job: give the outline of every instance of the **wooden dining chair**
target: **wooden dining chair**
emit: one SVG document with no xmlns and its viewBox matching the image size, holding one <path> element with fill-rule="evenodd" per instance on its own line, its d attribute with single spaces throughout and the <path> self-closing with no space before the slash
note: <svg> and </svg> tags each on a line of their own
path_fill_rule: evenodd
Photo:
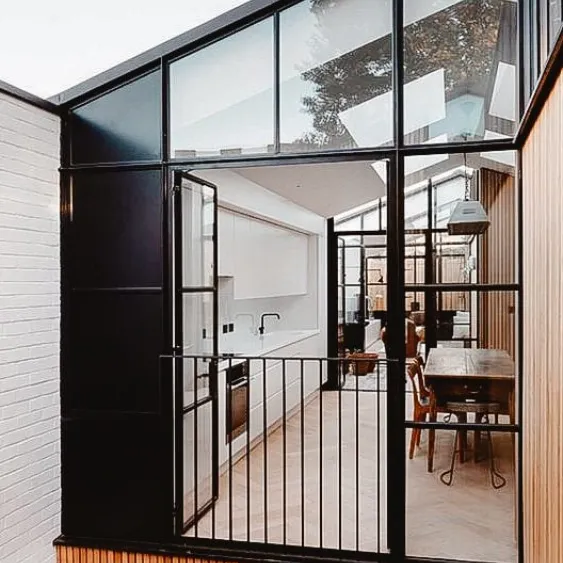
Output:
<svg viewBox="0 0 563 563">
<path fill-rule="evenodd" d="M 411 383 L 413 402 L 413 416 L 412 420 L 415 422 L 425 422 L 427 418 L 431 421 L 435 421 L 437 416 L 437 410 L 435 397 L 432 391 L 426 387 L 422 370 L 423 362 L 422 357 L 418 356 L 408 364 L 407 373 Z M 409 449 L 409 459 L 413 459 L 415 450 L 420 444 L 422 428 L 413 428 L 411 434 L 411 439 Z M 428 457 L 428 471 L 433 472 L 433 464 L 435 437 L 435 430 L 430 429 L 429 434 Z"/>
</svg>

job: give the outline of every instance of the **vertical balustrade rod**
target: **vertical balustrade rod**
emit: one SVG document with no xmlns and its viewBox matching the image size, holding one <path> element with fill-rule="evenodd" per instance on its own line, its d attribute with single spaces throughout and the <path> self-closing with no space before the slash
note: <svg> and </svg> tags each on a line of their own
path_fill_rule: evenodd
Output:
<svg viewBox="0 0 563 563">
<path fill-rule="evenodd" d="M 233 434 L 232 419 L 233 415 L 232 410 L 232 382 L 229 380 L 228 387 L 229 391 L 228 395 L 228 420 L 229 436 L 228 459 L 229 500 L 228 507 L 228 518 L 229 540 L 233 540 L 233 526 L 232 522 L 233 520 L 232 516 L 233 494 L 232 461 L 232 448 Z M 232 368 L 232 359 L 229 357 L 229 369 L 228 373 L 230 373 Z"/>
<path fill-rule="evenodd" d="M 378 359 L 377 368 L 378 373 L 376 387 L 377 385 L 376 400 L 377 404 L 376 409 L 376 421 L 377 443 L 377 467 L 376 471 L 377 489 L 377 504 L 376 508 L 377 512 L 376 522 L 377 532 L 377 552 L 381 553 L 381 478 L 380 480 L 381 472 L 381 418 L 380 414 L 381 396 L 381 388 L 380 384 L 381 380 L 381 364 Z"/>
<path fill-rule="evenodd" d="M 300 363 L 300 430 L 301 438 L 300 443 L 301 453 L 300 457 L 301 467 L 301 541 L 303 547 L 305 543 L 305 484 L 304 475 L 305 471 L 304 448 L 304 362 L 301 358 Z"/>
<path fill-rule="evenodd" d="M 195 537 L 198 537 L 198 525 L 199 520 L 198 515 L 198 493 L 199 495 L 198 486 L 198 403 L 198 372 L 197 359 L 194 358 L 194 368 L 193 372 L 194 392 L 194 427 L 193 431 L 194 437 L 194 507 L 195 529 Z"/>
<path fill-rule="evenodd" d="M 265 357 L 262 361 L 263 393 L 263 452 L 264 474 L 264 478 L 263 482 L 264 486 L 264 494 L 263 498 L 264 504 L 264 539 L 265 543 L 268 543 L 268 436 L 267 413 L 267 389 L 266 366 L 266 360 Z"/>
<path fill-rule="evenodd" d="M 251 450 L 250 446 L 251 432 L 251 416 L 252 410 L 250 407 L 250 402 L 251 398 L 250 393 L 251 379 L 250 375 L 251 369 L 249 368 L 249 379 L 248 384 L 246 387 L 246 401 L 248 413 L 248 417 L 246 431 L 246 510 L 247 520 L 246 524 L 247 530 L 246 529 L 247 541 L 251 542 L 251 501 L 250 480 L 251 474 L 250 470 L 251 458 Z M 249 361 L 249 366 L 251 366 L 252 365 Z"/>
<path fill-rule="evenodd" d="M 356 530 L 356 551 L 359 551 L 359 536 L 360 532 L 359 517 L 359 446 L 359 381 L 358 362 L 356 362 L 356 368 L 355 401 L 355 412 L 356 416 L 355 427 L 355 476 L 356 484 L 355 488 Z"/>
<path fill-rule="evenodd" d="M 216 465 L 212 463 L 212 471 L 217 471 L 217 475 L 212 475 L 212 483 L 217 483 L 212 485 L 212 490 L 211 519 L 211 536 L 214 540 L 216 536 L 216 500 L 218 500 L 219 490 L 218 482 L 219 476 L 219 462 L 218 458 L 219 454 L 217 450 L 217 461 Z M 217 358 L 214 362 L 213 376 L 216 378 L 212 388 L 212 383 L 210 379 L 209 383 L 209 390 L 214 393 L 213 401 L 218 403 L 219 375 L 219 361 Z M 214 436 L 211 440 L 219 440 L 219 436 Z M 227 397 L 228 393 L 225 393 L 225 397 Z M 217 498 L 214 498 L 216 494 Z M 216 428 L 218 428 L 218 423 Z"/>
<path fill-rule="evenodd" d="M 319 545 L 321 549 L 323 546 L 323 361 L 322 358 L 319 362 L 319 413 L 320 411 L 319 432 L 319 514 L 320 538 Z"/>
<path fill-rule="evenodd" d="M 282 491 L 283 497 L 282 501 L 283 521 L 283 544 L 287 544 L 287 508 L 286 504 L 287 500 L 287 433 L 287 417 L 286 413 L 287 409 L 286 384 L 286 361 L 285 358 L 282 362 L 282 413 L 283 419 L 282 423 L 283 427 L 282 446 L 282 469 L 283 473 L 282 478 Z"/>
<path fill-rule="evenodd" d="M 338 431 L 337 435 L 338 443 L 338 549 L 342 550 L 342 386 L 339 381 L 338 392 Z M 344 363 L 344 372 L 347 368 L 346 363 Z M 346 377 L 346 372 L 344 377 Z"/>
</svg>

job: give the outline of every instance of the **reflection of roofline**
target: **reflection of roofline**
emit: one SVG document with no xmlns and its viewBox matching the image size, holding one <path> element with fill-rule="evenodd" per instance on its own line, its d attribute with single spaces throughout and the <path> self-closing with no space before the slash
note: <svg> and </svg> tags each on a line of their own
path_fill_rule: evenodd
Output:
<svg viewBox="0 0 563 563">
<path fill-rule="evenodd" d="M 142 53 L 50 98 L 49 101 L 58 105 L 66 105 L 87 94 L 109 87 L 115 82 L 126 80 L 157 66 L 162 57 L 174 57 L 184 51 L 192 49 L 253 22 L 272 13 L 277 9 L 293 4 L 295 0 L 251 0 L 239 6 L 226 12 L 211 20 Z"/>
<path fill-rule="evenodd" d="M 0 80 L 0 92 L 39 108 L 51 113 L 58 114 L 60 113 L 56 105 L 50 102 L 14 86 Z"/>
<path fill-rule="evenodd" d="M 355 213 L 351 210 L 351 214 L 344 217 L 335 222 L 335 226 L 354 219 L 358 217 L 369 213 L 377 209 L 381 200 L 383 206 L 387 205 L 386 201 L 387 197 L 383 196 L 373 201 L 373 204 L 368 207 L 364 207 L 359 211 Z M 461 170 L 458 169 L 461 167 L 452 168 L 452 175 L 434 182 L 433 183 L 433 187 L 437 188 L 437 187 L 460 177 L 465 177 Z M 405 199 L 413 196 L 427 189 L 426 181 L 421 181 L 411 187 L 411 192 L 407 186 L 405 189 Z"/>
</svg>

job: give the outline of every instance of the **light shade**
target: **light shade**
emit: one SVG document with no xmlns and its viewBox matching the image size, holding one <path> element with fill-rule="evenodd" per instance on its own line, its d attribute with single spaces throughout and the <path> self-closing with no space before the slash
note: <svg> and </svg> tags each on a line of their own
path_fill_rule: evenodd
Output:
<svg viewBox="0 0 563 563">
<path fill-rule="evenodd" d="M 475 235 L 484 233 L 491 224 L 483 207 L 479 201 L 471 200 L 465 200 L 457 203 L 451 215 L 447 225 L 449 235 Z"/>
</svg>

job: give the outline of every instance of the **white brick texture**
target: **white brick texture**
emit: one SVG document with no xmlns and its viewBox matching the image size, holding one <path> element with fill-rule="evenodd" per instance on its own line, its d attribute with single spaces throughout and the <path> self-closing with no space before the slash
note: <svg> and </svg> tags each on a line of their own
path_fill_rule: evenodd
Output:
<svg viewBox="0 0 563 563">
<path fill-rule="evenodd" d="M 52 540 L 60 533 L 61 492 L 60 487 L 60 412 L 59 387 L 60 297 L 59 190 L 59 121 L 58 117 L 0 92 L 0 563 L 53 563 L 55 556 Z"/>
</svg>

